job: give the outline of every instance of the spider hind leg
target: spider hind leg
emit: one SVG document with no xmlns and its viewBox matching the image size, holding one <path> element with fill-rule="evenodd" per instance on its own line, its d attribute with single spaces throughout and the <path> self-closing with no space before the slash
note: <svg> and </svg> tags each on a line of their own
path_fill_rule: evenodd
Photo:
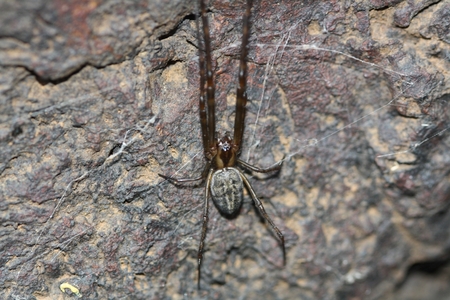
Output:
<svg viewBox="0 0 450 300">
<path fill-rule="evenodd" d="M 256 194 L 256 193 L 248 180 L 243 173 L 240 173 L 241 178 L 244 183 L 254 202 L 260 213 L 265 220 L 265 221 L 269 223 L 274 231 L 278 237 L 282 248 L 283 258 L 283 264 L 285 264 L 286 260 L 285 240 L 283 235 L 281 232 L 269 216 L 265 210 L 265 209 L 261 201 Z"/>
</svg>

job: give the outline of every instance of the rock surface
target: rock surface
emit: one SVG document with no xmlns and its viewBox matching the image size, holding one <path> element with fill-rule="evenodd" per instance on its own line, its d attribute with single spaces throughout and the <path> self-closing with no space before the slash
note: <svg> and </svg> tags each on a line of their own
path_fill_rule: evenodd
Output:
<svg viewBox="0 0 450 300">
<path fill-rule="evenodd" d="M 81 297 L 88 299 L 238 299 L 346 299 L 411 298 L 410 290 L 419 299 L 429 298 L 437 289 L 446 290 L 445 284 L 426 290 L 430 282 L 449 282 L 415 275 L 414 270 L 433 267 L 438 278 L 448 278 L 450 211 L 450 4 L 446 1 L 380 1 L 259 1 L 255 2 L 250 47 L 247 125 L 241 159 L 265 168 L 286 157 L 281 173 L 268 177 L 248 173 L 253 186 L 286 239 L 286 265 L 276 237 L 258 214 L 247 193 L 240 214 L 234 219 L 223 218 L 211 204 L 200 291 L 197 290 L 196 261 L 204 199 L 204 184 L 175 186 L 159 178 L 158 173 L 184 177 L 199 176 L 204 165 L 198 114 L 198 64 L 194 2 L 185 0 L 140 1 L 48 0 L 0 2 L 0 282 L 2 299 L 65 299 Z M 218 129 L 223 132 L 232 130 L 242 18 L 245 1 L 213 1 L 209 3 L 216 86 Z"/>
</svg>

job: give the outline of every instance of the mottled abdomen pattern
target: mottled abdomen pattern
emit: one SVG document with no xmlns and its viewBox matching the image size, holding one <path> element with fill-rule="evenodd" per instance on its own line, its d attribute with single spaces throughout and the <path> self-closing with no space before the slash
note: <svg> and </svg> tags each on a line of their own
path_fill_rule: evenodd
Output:
<svg viewBox="0 0 450 300">
<path fill-rule="evenodd" d="M 230 167 L 229 168 L 225 168 L 215 171 L 212 176 L 211 187 L 211 192 L 212 198 L 216 206 L 220 212 L 226 215 L 234 215 L 239 209 L 242 203 L 243 195 L 243 182 L 239 172 L 237 169 Z"/>
</svg>

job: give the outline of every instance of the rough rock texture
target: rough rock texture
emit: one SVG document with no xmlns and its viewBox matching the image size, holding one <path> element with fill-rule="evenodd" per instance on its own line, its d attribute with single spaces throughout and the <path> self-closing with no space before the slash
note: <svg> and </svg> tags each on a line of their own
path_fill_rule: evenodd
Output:
<svg viewBox="0 0 450 300">
<path fill-rule="evenodd" d="M 158 177 L 157 173 L 186 177 L 199 175 L 204 164 L 198 116 L 198 74 L 195 26 L 195 2 L 186 0 L 132 1 L 80 1 L 0 1 L 0 299 L 183 299 L 260 299 L 264 294 L 264 299 L 425 299 L 448 291 L 450 240 L 450 75 L 450 5 L 448 1 L 363 0 L 359 1 L 255 1 L 249 58 L 249 97 L 245 145 L 240 158 L 258 166 L 268 166 L 286 156 L 282 171 L 271 178 L 249 173 L 250 181 L 286 239 L 287 255 L 284 266 L 279 242 L 257 212 L 248 194 L 238 217 L 226 220 L 212 205 L 202 269 L 201 291 L 197 291 L 196 260 L 204 198 L 203 184 L 176 187 Z M 217 87 L 217 115 L 221 132 L 232 129 L 242 16 L 244 1 L 216 1 L 209 4 Z"/>
</svg>

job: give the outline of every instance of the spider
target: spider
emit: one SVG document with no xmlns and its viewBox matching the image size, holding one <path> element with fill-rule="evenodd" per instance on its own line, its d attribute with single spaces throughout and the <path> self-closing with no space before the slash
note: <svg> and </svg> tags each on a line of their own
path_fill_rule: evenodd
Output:
<svg viewBox="0 0 450 300">
<path fill-rule="evenodd" d="M 208 202 L 210 195 L 218 210 L 225 216 L 235 216 L 243 203 L 243 189 L 245 185 L 261 215 L 271 226 L 280 240 L 283 252 L 283 258 L 285 258 L 284 236 L 267 214 L 262 203 L 243 172 L 237 166 L 251 171 L 263 173 L 280 170 L 282 161 L 273 167 L 263 169 L 251 165 L 239 159 L 238 157 L 243 136 L 247 97 L 246 90 L 247 68 L 247 48 L 249 41 L 252 0 L 248 0 L 243 18 L 243 34 L 241 48 L 236 101 L 236 111 L 234 129 L 234 136 L 231 140 L 227 133 L 221 138 L 216 138 L 215 123 L 215 85 L 213 77 L 209 28 L 205 0 L 199 0 L 199 16 L 197 20 L 197 34 L 199 53 L 200 85 L 199 111 L 204 151 L 207 162 L 201 175 L 197 178 L 182 178 L 178 179 L 160 174 L 158 175 L 176 184 L 206 179 L 205 196 L 203 211 L 203 223 L 198 252 L 198 289 L 200 289 L 201 265 L 203 254 L 204 242 L 206 235 L 208 219 Z M 199 18 L 202 20 L 203 36 L 203 45 L 201 40 Z"/>
</svg>

